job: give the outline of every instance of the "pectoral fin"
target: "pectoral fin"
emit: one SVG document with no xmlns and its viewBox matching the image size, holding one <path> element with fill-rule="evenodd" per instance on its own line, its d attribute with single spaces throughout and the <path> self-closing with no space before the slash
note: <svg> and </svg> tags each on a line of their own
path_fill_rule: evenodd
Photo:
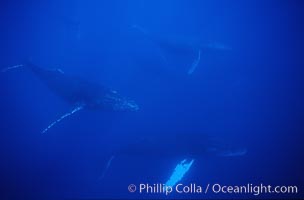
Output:
<svg viewBox="0 0 304 200">
<path fill-rule="evenodd" d="M 174 186 L 181 181 L 185 174 L 188 172 L 192 165 L 194 161 L 194 159 L 189 160 L 185 159 L 178 164 L 177 165 L 174 170 L 171 176 L 167 182 L 164 184 L 167 186 L 172 187 Z"/>
<path fill-rule="evenodd" d="M 195 70 L 200 62 L 201 56 L 201 50 L 198 51 L 198 56 L 196 58 L 193 62 L 191 66 L 188 71 L 188 75 L 191 75 Z"/>
<path fill-rule="evenodd" d="M 105 176 L 107 172 L 111 165 L 112 161 L 115 157 L 116 156 L 112 155 L 109 160 L 108 160 L 104 169 L 101 176 L 100 175 L 99 180 L 103 179 Z"/>
<path fill-rule="evenodd" d="M 3 73 L 11 70 L 17 68 L 24 67 L 24 65 L 20 64 L 21 65 L 16 65 L 2 69 L 1 72 Z"/>
<path fill-rule="evenodd" d="M 47 132 L 48 130 L 61 121 L 67 117 L 83 109 L 84 107 L 85 106 L 81 105 L 77 107 L 70 112 L 67 113 L 63 115 L 55 121 L 50 124 L 49 126 L 42 131 L 43 134 Z"/>
</svg>

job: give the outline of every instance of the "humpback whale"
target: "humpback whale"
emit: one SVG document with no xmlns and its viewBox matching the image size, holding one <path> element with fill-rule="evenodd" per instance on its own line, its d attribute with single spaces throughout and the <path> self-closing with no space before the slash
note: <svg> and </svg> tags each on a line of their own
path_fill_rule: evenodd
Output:
<svg viewBox="0 0 304 200">
<path fill-rule="evenodd" d="M 41 132 L 43 133 L 47 132 L 51 128 L 65 118 L 83 109 L 90 109 L 106 111 L 137 111 L 139 108 L 137 104 L 133 101 L 119 95 L 116 91 L 95 83 L 76 77 L 65 74 L 61 69 L 47 69 L 39 67 L 30 62 L 25 63 L 27 64 L 17 65 L 3 69 L 2 72 L 6 72 L 16 68 L 25 67 L 29 69 L 47 85 L 50 90 L 51 90 L 70 104 L 74 106 L 71 112 L 66 113 L 59 118 L 53 122 L 46 128 Z"/>
<path fill-rule="evenodd" d="M 216 51 L 228 51 L 232 50 L 232 48 L 223 44 L 216 42 L 211 42 L 203 43 L 197 40 L 194 40 L 183 38 L 163 37 L 151 34 L 146 30 L 138 25 L 131 25 L 131 27 L 143 34 L 147 38 L 156 46 L 157 46 L 160 51 L 160 56 L 166 65 L 168 65 L 168 61 L 166 53 L 173 54 L 180 57 L 190 57 L 189 66 L 187 72 L 188 76 L 192 74 L 200 64 L 202 55 L 206 54 L 207 52 Z"/>
<path fill-rule="evenodd" d="M 151 158 L 156 157 L 167 158 L 181 157 L 179 156 L 185 157 L 198 158 L 202 156 L 206 156 L 211 155 L 226 157 L 241 156 L 246 154 L 247 150 L 244 148 L 235 148 L 223 140 L 225 139 L 216 139 L 204 134 L 183 133 L 173 134 L 167 133 L 169 134 L 155 135 L 148 135 L 140 139 L 135 139 L 130 143 L 125 142 L 114 154 L 119 155 L 123 155 L 139 157 L 143 157 L 147 156 Z"/>
<path fill-rule="evenodd" d="M 246 155 L 247 151 L 246 147 L 236 147 L 223 139 L 221 140 L 214 138 L 204 134 L 183 133 L 173 134 L 168 133 L 166 134 L 159 134 L 147 135 L 140 139 L 132 139 L 131 136 L 129 142 L 125 140 L 123 142 L 119 149 L 115 149 L 111 151 L 109 158 L 104 167 L 100 179 L 104 178 L 112 163 L 114 158 L 119 160 L 119 157 L 130 157 L 143 159 L 147 158 L 150 160 L 152 159 L 157 161 L 165 159 L 181 160 L 171 177 L 167 181 L 166 185 L 174 185 L 177 180 L 181 179 L 190 168 L 195 160 L 199 160 L 204 157 L 214 156 L 219 157 L 237 157 Z"/>
</svg>

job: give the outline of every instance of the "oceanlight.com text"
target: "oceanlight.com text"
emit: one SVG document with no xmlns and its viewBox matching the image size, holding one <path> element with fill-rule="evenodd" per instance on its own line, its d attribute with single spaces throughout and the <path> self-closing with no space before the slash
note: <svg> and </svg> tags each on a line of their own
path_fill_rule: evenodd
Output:
<svg viewBox="0 0 304 200">
<path fill-rule="evenodd" d="M 260 185 L 246 184 L 248 185 L 238 186 L 230 186 L 217 184 L 213 184 L 211 189 L 213 193 L 219 193 L 238 194 L 252 194 L 256 196 L 262 194 L 297 194 L 298 192 L 298 187 L 296 186 L 277 186 L 265 185 L 261 183 Z M 208 183 L 207 187 L 208 189 L 208 184 L 210 188 L 210 185 Z"/>
</svg>

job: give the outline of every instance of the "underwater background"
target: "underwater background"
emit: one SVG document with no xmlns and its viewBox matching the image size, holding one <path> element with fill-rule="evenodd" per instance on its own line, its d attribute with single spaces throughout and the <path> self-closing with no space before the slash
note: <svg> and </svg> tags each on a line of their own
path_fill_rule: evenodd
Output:
<svg viewBox="0 0 304 200">
<path fill-rule="evenodd" d="M 299 0 L 254 1 L 200 0 L 93 0 L 13 1 L 3 0 L 0 4 L 0 69 L 20 64 L 29 59 L 42 68 L 59 68 L 65 73 L 106 86 L 131 99 L 140 107 L 137 112 L 121 112 L 84 109 L 68 117 L 44 134 L 40 132 L 62 115 L 74 108 L 49 89 L 37 76 L 27 69 L 18 68 L 0 74 L 0 199 L 106 199 L 227 198 L 303 198 L 303 151 L 304 111 L 303 46 L 304 2 Z M 194 159 L 193 165 L 180 182 L 186 185 L 193 183 L 204 186 L 215 183 L 226 185 L 266 184 L 275 185 L 296 185 L 299 189 L 297 194 L 218 194 L 153 194 L 129 193 L 128 184 L 150 183 L 165 183 L 178 163 L 184 159 Z"/>
</svg>

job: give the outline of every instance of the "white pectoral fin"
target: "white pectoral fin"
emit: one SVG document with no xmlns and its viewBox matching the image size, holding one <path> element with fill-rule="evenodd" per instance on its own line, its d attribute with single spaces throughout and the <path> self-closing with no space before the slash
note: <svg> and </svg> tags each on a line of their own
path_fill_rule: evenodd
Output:
<svg viewBox="0 0 304 200">
<path fill-rule="evenodd" d="M 13 69 L 20 68 L 20 67 L 24 67 L 24 65 L 20 64 L 21 65 L 16 65 L 5 68 L 0 71 L 3 73 L 9 71 Z"/>
<path fill-rule="evenodd" d="M 85 107 L 82 105 L 80 106 L 79 106 L 75 108 L 70 112 L 66 113 L 59 118 L 57 120 L 53 122 L 46 128 L 42 131 L 43 134 L 47 132 L 48 130 L 61 121 L 67 117 L 83 109 Z"/>
<path fill-rule="evenodd" d="M 188 160 L 185 159 L 176 165 L 176 166 L 172 174 L 169 179 L 165 184 L 167 186 L 172 187 L 174 186 L 181 181 L 185 174 L 188 172 L 192 165 L 194 161 L 194 159 Z"/>
<path fill-rule="evenodd" d="M 188 75 L 191 75 L 195 70 L 199 64 L 200 63 L 201 55 L 201 51 L 199 48 L 198 55 L 191 65 L 191 66 L 188 71 Z"/>
</svg>

